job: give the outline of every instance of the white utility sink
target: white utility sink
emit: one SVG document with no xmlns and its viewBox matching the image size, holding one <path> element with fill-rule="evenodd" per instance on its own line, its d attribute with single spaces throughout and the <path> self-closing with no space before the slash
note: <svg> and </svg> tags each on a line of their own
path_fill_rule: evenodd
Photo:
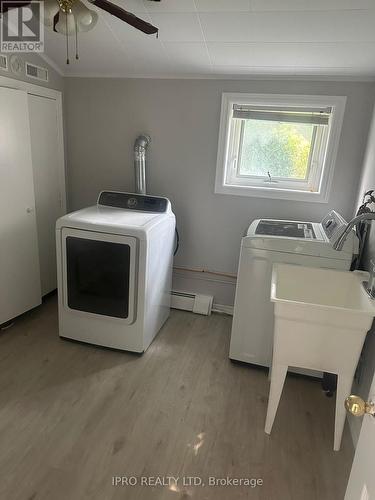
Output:
<svg viewBox="0 0 375 500">
<path fill-rule="evenodd" d="M 362 283 L 368 279 L 368 273 L 360 271 L 355 272 L 315 268 L 284 264 L 274 264 L 271 288 L 271 300 L 274 304 L 275 323 L 274 334 L 274 343 L 270 394 L 265 431 L 270 434 L 272 427 L 288 367 L 291 366 L 338 374 L 338 383 L 336 401 L 336 412 L 334 449 L 339 450 L 345 418 L 344 400 L 350 393 L 355 371 L 366 335 L 371 326 L 375 313 L 375 301 L 369 297 Z"/>
<path fill-rule="evenodd" d="M 276 264 L 273 270 L 271 290 L 271 301 L 282 306 L 290 305 L 298 314 L 302 311 L 313 320 L 317 321 L 322 313 L 328 313 L 330 322 L 346 323 L 352 316 L 358 322 L 358 315 L 373 318 L 375 314 L 375 301 L 370 298 L 363 287 L 363 282 L 368 279 L 368 273 L 361 271 L 354 272 L 328 269 L 314 268 L 283 264 Z"/>
</svg>

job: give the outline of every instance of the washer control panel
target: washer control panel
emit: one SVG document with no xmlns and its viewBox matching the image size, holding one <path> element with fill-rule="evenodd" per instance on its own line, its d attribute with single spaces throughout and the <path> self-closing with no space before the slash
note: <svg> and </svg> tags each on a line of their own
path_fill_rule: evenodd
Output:
<svg viewBox="0 0 375 500">
<path fill-rule="evenodd" d="M 339 230 L 344 228 L 346 225 L 346 221 L 336 212 L 333 210 L 325 216 L 321 222 L 321 225 L 328 239 L 331 240 L 337 236 Z"/>
<path fill-rule="evenodd" d="M 278 236 L 286 238 L 290 238 L 317 239 L 312 224 L 308 223 L 289 221 L 265 220 L 260 220 L 256 228 L 255 233 L 256 234 L 275 236 Z"/>
<path fill-rule="evenodd" d="M 167 212 L 169 202 L 167 198 L 152 196 L 130 193 L 107 191 L 102 191 L 99 195 L 97 204 L 103 206 L 148 212 L 163 213 Z"/>
</svg>

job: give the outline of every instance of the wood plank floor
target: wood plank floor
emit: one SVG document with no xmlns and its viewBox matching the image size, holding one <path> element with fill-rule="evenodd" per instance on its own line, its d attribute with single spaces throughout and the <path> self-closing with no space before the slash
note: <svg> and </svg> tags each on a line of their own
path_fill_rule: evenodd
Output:
<svg viewBox="0 0 375 500">
<path fill-rule="evenodd" d="M 171 499 L 342 500 L 351 464 L 353 452 L 349 432 L 345 429 L 342 451 L 332 452 L 334 401 L 323 396 L 318 382 L 290 376 L 287 380 L 272 435 L 268 437 L 263 430 L 269 386 L 265 371 L 231 363 L 228 359 L 231 318 L 219 315 L 206 317 L 175 311 L 148 351 L 142 356 L 103 349 L 62 340 L 57 335 L 56 298 L 51 298 L 39 308 L 19 319 L 14 327 L 0 333 L 0 500 L 167 500 Z M 177 483 L 163 486 L 113 486 L 112 476 L 159 476 L 181 477 Z M 263 486 L 212 487 L 206 484 L 210 477 L 262 478 Z M 182 476 L 200 476 L 206 485 L 197 487 L 182 484 Z"/>
</svg>

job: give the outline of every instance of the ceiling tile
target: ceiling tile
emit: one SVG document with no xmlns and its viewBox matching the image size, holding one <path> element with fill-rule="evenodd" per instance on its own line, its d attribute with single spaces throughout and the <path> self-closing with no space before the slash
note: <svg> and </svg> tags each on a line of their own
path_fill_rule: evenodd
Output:
<svg viewBox="0 0 375 500">
<path fill-rule="evenodd" d="M 298 49 L 298 45 L 294 44 L 286 49 L 281 48 L 280 44 L 274 43 L 265 44 L 261 43 L 240 43 L 207 43 L 207 45 L 213 66 L 226 66 L 234 68 L 244 66 L 294 66 L 296 62 L 296 52 Z"/>
<path fill-rule="evenodd" d="M 146 12 L 144 5 L 142 0 L 117 0 L 117 2 L 113 0 L 110 0 L 116 3 L 121 7 L 133 13 L 139 13 Z"/>
<path fill-rule="evenodd" d="M 143 0 L 145 8 L 151 13 L 156 12 L 195 12 L 194 0 L 162 0 L 158 2 L 147 0 Z"/>
<path fill-rule="evenodd" d="M 196 13 L 153 13 L 150 14 L 153 24 L 159 28 L 159 36 L 162 41 L 186 41 L 195 42 L 204 41 L 200 24 L 198 17 Z"/>
<path fill-rule="evenodd" d="M 324 63 L 325 66 L 332 67 L 362 68 L 370 68 L 375 72 L 375 42 L 349 43 L 312 43 L 300 45 L 296 55 L 296 62 L 297 66 L 319 67 Z"/>
<path fill-rule="evenodd" d="M 195 0 L 196 7 L 199 12 L 234 12 L 239 11 L 241 12 L 250 10 L 250 0 L 199 0 Z"/>
<path fill-rule="evenodd" d="M 375 41 L 375 11 L 360 11 L 320 12 L 312 12 L 242 13 L 201 13 L 200 18 L 206 41 L 230 41 L 234 42 L 247 41 L 278 42 L 304 42 L 308 41 L 317 42 L 326 41 L 330 42 L 343 41 Z"/>
<path fill-rule="evenodd" d="M 131 52 L 131 49 L 129 53 L 130 58 L 127 67 L 125 76 L 132 77 L 149 77 L 154 75 L 156 77 L 173 74 L 175 73 L 175 69 L 173 63 L 164 57 L 165 58 L 154 57 L 140 58 L 136 56 L 136 52 Z"/>
<path fill-rule="evenodd" d="M 175 67 L 182 68 L 187 72 L 194 73 L 205 71 L 210 71 L 210 60 L 206 45 L 203 43 L 179 42 L 181 43 L 171 42 L 165 42 L 164 46 L 167 54 Z"/>
<path fill-rule="evenodd" d="M 374 0 L 282 0 L 284 1 L 276 0 L 250 0 L 252 10 L 257 11 L 302 11 L 321 10 L 325 11 L 327 10 L 368 9 L 375 8 Z"/>
<path fill-rule="evenodd" d="M 80 61 L 74 60 L 74 37 L 69 38 L 71 64 L 66 66 L 65 37 L 46 30 L 46 54 L 62 68 L 67 75 L 170 76 L 219 74 L 226 75 L 278 74 L 283 75 L 332 75 L 375 76 L 375 0 L 251 0 L 251 11 L 250 0 L 163 0 L 159 3 L 145 0 L 110 0 L 159 27 L 161 37 L 148 36 L 105 12 L 92 6 L 99 14 L 99 22 L 93 31 L 79 35 Z M 374 9 L 365 10 L 369 5 Z"/>
<path fill-rule="evenodd" d="M 375 73 L 375 43 L 364 43 L 360 44 L 352 43 L 339 44 L 333 43 L 309 43 L 305 44 L 291 43 L 282 44 L 272 43 L 265 44 L 261 43 L 207 43 L 213 66 L 226 66 L 234 71 L 238 67 L 292 67 L 311 68 L 323 66 L 341 68 L 371 68 Z"/>
<path fill-rule="evenodd" d="M 106 12 L 102 12 L 100 15 L 103 20 L 104 21 L 116 40 L 118 40 L 121 44 L 128 43 L 139 44 L 140 48 L 141 46 L 146 45 L 158 43 L 158 40 L 155 35 L 148 35 L 138 30 L 117 18 L 112 16 Z M 150 23 L 150 19 L 147 13 L 139 13 L 139 18 L 140 17 Z"/>
</svg>

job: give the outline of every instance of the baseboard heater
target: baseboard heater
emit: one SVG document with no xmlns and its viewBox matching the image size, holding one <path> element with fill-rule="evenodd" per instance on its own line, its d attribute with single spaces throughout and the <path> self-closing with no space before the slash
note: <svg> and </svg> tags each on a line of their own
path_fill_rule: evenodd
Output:
<svg viewBox="0 0 375 500">
<path fill-rule="evenodd" d="M 193 293 L 188 293 L 177 291 L 172 290 L 171 295 L 171 308 L 177 309 L 191 311 L 197 314 L 210 315 L 212 310 L 213 300 L 213 296 Z"/>
</svg>

